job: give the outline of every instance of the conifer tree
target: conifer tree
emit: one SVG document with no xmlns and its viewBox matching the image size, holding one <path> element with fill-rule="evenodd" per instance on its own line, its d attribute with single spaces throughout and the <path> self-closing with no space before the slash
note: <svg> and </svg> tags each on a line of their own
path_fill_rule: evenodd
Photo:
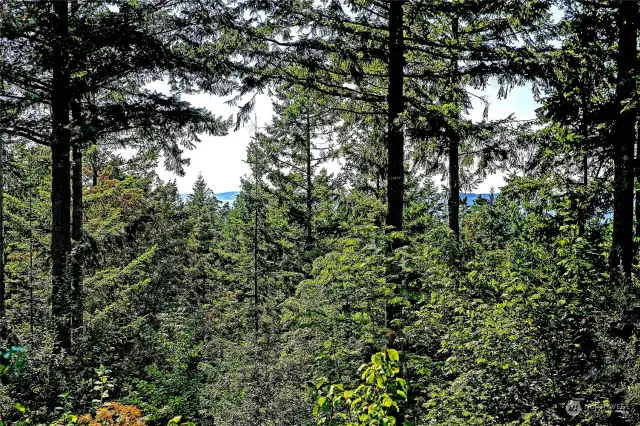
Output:
<svg viewBox="0 0 640 426">
<path fill-rule="evenodd" d="M 543 105 L 539 111 L 539 119 L 547 124 L 546 128 L 531 139 L 535 146 L 525 170 L 529 173 L 561 175 L 566 181 L 565 192 L 575 200 L 575 219 L 582 233 L 586 230 L 590 217 L 596 213 L 603 214 L 610 209 L 610 203 L 602 195 L 611 170 L 608 165 L 611 155 L 608 141 L 611 127 L 614 98 L 611 83 L 615 78 L 614 61 L 615 51 L 611 48 L 615 39 L 613 17 L 607 10 L 590 3 L 568 2 L 561 6 L 564 13 L 557 25 L 561 42 L 560 47 L 542 55 L 541 62 L 546 64 L 534 82 L 540 91 L 540 99 Z"/>
<path fill-rule="evenodd" d="M 634 101 L 636 94 L 636 77 L 638 73 L 637 61 L 638 5 L 634 2 L 627 2 L 621 1 L 617 8 L 616 22 L 618 31 L 618 48 L 616 86 L 616 110 L 619 114 L 615 122 L 614 137 L 612 143 L 614 166 L 614 218 L 611 253 L 612 266 L 616 268 L 621 267 L 625 277 L 630 280 L 634 253 L 633 226 L 634 216 L 633 212 L 634 202 L 634 149 L 636 141 L 636 129 L 638 114 Z"/>
<path fill-rule="evenodd" d="M 228 123 L 203 110 L 193 108 L 178 97 L 161 95 L 144 88 L 147 80 L 173 74 L 176 83 L 195 73 L 200 77 L 210 76 L 211 67 L 204 67 L 183 49 L 188 39 L 183 22 L 186 17 L 168 13 L 167 6 L 153 1 L 124 3 L 111 10 L 107 4 L 92 5 L 65 1 L 20 6 L 9 4 L 3 6 L 3 50 L 1 70 L 4 81 L 2 101 L 5 108 L 21 112 L 5 118 L 3 130 L 6 135 L 30 140 L 50 147 L 52 151 L 52 289 L 52 313 L 57 339 L 62 349 L 71 349 L 71 330 L 82 323 L 81 285 L 82 257 L 80 253 L 82 194 L 81 185 L 82 151 L 86 146 L 108 135 L 120 136 L 115 140 L 124 145 L 131 145 L 132 136 L 151 133 L 158 137 L 150 139 L 165 155 L 168 166 L 180 171 L 182 164 L 180 143 L 190 149 L 199 132 L 218 134 L 225 132 Z M 74 206 L 72 215 L 71 169 L 71 150 L 74 155 Z M 78 255 L 71 261 L 72 236 L 76 243 Z M 148 32 L 150 21 L 164 30 L 152 33 Z M 217 86 L 209 84 L 209 89 L 227 90 L 226 81 Z M 115 56 L 105 55 L 105 45 L 110 45 Z M 25 43 L 34 33 L 38 44 Z"/>
<path fill-rule="evenodd" d="M 305 90 L 298 86 L 283 85 L 279 90 L 279 98 L 274 104 L 275 116 L 272 123 L 266 129 L 266 133 L 257 140 L 266 156 L 268 171 L 267 178 L 274 187 L 274 195 L 287 214 L 288 230 L 285 234 L 298 249 L 299 258 L 291 257 L 291 267 L 304 275 L 308 274 L 317 238 L 315 221 L 317 215 L 316 206 L 320 200 L 316 191 L 316 178 L 323 164 L 335 156 L 337 147 L 331 127 L 336 117 L 332 107 L 331 99 Z"/>
<path fill-rule="evenodd" d="M 189 237 L 189 247 L 193 254 L 188 270 L 188 274 L 194 285 L 192 300 L 193 306 L 202 306 L 208 299 L 214 275 L 213 271 L 216 266 L 215 257 L 217 248 L 220 244 L 222 222 L 221 219 L 220 204 L 212 190 L 208 188 L 204 179 L 200 173 L 193 187 L 192 193 L 188 196 L 185 206 L 185 212 L 188 216 L 191 223 L 191 229 Z"/>
</svg>

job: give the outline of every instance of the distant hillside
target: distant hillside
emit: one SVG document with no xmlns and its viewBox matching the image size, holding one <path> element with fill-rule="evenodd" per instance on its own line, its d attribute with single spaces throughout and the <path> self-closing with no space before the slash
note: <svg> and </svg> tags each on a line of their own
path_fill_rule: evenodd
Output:
<svg viewBox="0 0 640 426">
<path fill-rule="evenodd" d="M 228 191 L 230 192 L 217 193 L 216 196 L 220 201 L 224 202 L 228 202 L 232 205 L 236 197 L 239 193 L 239 191 Z M 461 197 L 462 199 L 466 198 L 467 205 L 471 205 L 476 198 L 481 197 L 489 199 L 490 194 L 483 193 L 479 194 L 475 193 L 461 193 Z M 181 197 L 186 200 L 189 194 L 181 194 Z M 498 194 L 494 194 L 495 197 Z"/>
</svg>

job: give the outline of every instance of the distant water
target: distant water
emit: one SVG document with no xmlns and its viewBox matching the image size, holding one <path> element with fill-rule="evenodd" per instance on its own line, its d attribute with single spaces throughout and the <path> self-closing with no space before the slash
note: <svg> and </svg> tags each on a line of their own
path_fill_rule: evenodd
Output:
<svg viewBox="0 0 640 426">
<path fill-rule="evenodd" d="M 236 196 L 238 195 L 239 191 L 229 191 L 231 192 L 216 193 L 216 198 L 224 203 L 229 203 L 231 206 L 235 200 Z M 181 199 L 183 200 L 187 200 L 190 194 L 180 194 Z"/>
<path fill-rule="evenodd" d="M 238 195 L 239 191 L 231 191 L 229 192 L 217 193 L 216 196 L 219 200 L 225 202 L 229 202 L 231 205 L 235 200 L 236 196 Z"/>
<path fill-rule="evenodd" d="M 227 202 L 232 205 L 240 191 L 230 191 L 228 192 L 217 193 L 216 196 L 219 200 L 223 202 Z M 466 196 L 466 201 L 467 205 L 473 204 L 474 200 L 480 197 L 482 197 L 486 199 L 490 199 L 490 194 L 465 193 L 461 193 L 461 199 L 464 199 Z M 185 200 L 187 199 L 189 194 L 181 194 L 181 198 Z M 497 192 L 494 196 L 498 196 Z"/>
</svg>

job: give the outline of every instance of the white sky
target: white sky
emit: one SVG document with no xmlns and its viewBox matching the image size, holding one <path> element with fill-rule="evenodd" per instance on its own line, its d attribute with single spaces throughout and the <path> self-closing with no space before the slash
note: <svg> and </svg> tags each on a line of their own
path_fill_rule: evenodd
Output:
<svg viewBox="0 0 640 426">
<path fill-rule="evenodd" d="M 511 91 L 506 99 L 497 99 L 497 95 L 498 91 L 496 87 L 489 88 L 484 94 L 489 104 L 489 119 L 498 119 L 505 118 L 513 113 L 516 120 L 527 120 L 535 118 L 535 111 L 540 105 L 533 98 L 531 90 L 531 86 L 528 84 L 521 87 L 517 87 Z M 492 187 L 499 193 L 499 188 L 505 184 L 502 173 L 490 175 L 472 192 L 477 193 L 489 193 Z M 470 112 L 470 117 L 475 121 L 481 120 L 483 109 L 479 100 L 473 104 L 478 106 Z"/>
<path fill-rule="evenodd" d="M 185 177 L 178 177 L 159 166 L 158 173 L 163 180 L 176 180 L 180 193 L 190 193 L 197 177 L 200 172 L 211 189 L 217 193 L 240 190 L 240 177 L 249 173 L 249 166 L 244 162 L 247 147 L 253 130 L 246 126 L 236 131 L 230 131 L 228 135 L 220 137 L 202 136 L 202 142 L 193 150 L 184 153 L 190 160 L 190 164 L 186 169 Z M 504 118 L 513 112 L 519 120 L 535 118 L 534 110 L 539 106 L 533 99 L 529 86 L 515 88 L 506 99 L 497 100 L 497 88 L 489 88 L 483 93 L 490 103 L 489 114 L 490 119 Z M 184 95 L 184 99 L 191 102 L 194 106 L 207 108 L 215 114 L 225 117 L 235 114 L 237 107 L 225 104 L 225 99 L 208 95 Z M 272 113 L 271 101 L 265 94 L 257 98 L 255 112 L 259 126 L 263 126 L 271 119 Z M 494 175 L 487 178 L 474 192 L 487 194 L 492 186 L 497 190 L 505 183 L 501 175 Z M 469 114 L 473 120 L 481 119 L 482 109 L 478 101 L 478 107 Z M 160 83 L 149 86 L 153 89 L 162 91 L 164 84 Z"/>
<path fill-rule="evenodd" d="M 251 137 L 252 131 L 249 127 L 244 127 L 235 132 L 231 131 L 227 136 L 218 137 L 202 136 L 202 143 L 193 150 L 185 153 L 191 162 L 184 177 L 178 177 L 159 166 L 158 173 L 163 180 L 176 180 L 180 193 L 190 193 L 193 185 L 199 173 L 203 175 L 209 187 L 216 193 L 235 191 L 240 189 L 240 177 L 249 173 L 249 167 L 244 161 L 246 154 L 246 149 Z M 484 96 L 490 102 L 489 119 L 502 119 L 513 113 L 518 121 L 535 118 L 535 109 L 539 106 L 533 99 L 530 84 L 513 89 L 506 99 L 497 100 L 497 87 L 489 87 L 485 92 L 475 93 Z M 207 108 L 215 114 L 226 117 L 235 113 L 237 108 L 225 104 L 225 99 L 207 95 L 183 96 L 194 105 Z M 264 95 L 257 98 L 255 112 L 259 128 L 271 120 L 272 106 L 269 98 Z M 505 184 L 502 173 L 488 177 L 474 192 L 479 193 L 488 193 L 492 187 L 497 190 Z M 477 108 L 471 111 L 470 116 L 473 120 L 481 120 L 483 109 L 480 102 L 476 101 Z M 552 10 L 552 21 L 557 22 L 562 16 L 562 11 L 554 6 Z M 167 85 L 160 83 L 151 85 L 154 89 L 162 91 L 166 90 Z M 328 171 L 334 171 L 335 164 L 327 165 Z"/>
</svg>

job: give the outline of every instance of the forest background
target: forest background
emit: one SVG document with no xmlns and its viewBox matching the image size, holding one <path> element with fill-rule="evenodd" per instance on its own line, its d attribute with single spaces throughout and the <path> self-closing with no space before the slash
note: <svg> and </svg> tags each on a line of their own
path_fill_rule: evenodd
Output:
<svg viewBox="0 0 640 426">
<path fill-rule="evenodd" d="M 634 407 L 640 402 L 638 339 L 638 237 L 640 233 L 640 149 L 638 104 L 638 2 L 609 0 L 322 0 L 45 0 L 0 2 L 0 309 L 0 423 L 5 424 L 400 425 L 523 424 L 638 424 Z M 203 171 L 207 160 L 223 177 L 242 176 L 234 205 L 222 204 L 204 177 L 197 175 L 190 189 L 167 177 Z M 513 116 L 492 109 L 486 91 L 496 98 L 527 92 L 538 106 L 531 115 Z M 479 189 L 490 175 L 504 179 L 500 192 L 468 202 L 460 196 Z M 240 146 L 238 134 L 249 137 L 241 168 L 222 153 Z M 203 108 L 212 99 L 228 99 L 226 107 Z M 262 114 L 259 103 L 269 98 L 273 114 Z"/>
</svg>

